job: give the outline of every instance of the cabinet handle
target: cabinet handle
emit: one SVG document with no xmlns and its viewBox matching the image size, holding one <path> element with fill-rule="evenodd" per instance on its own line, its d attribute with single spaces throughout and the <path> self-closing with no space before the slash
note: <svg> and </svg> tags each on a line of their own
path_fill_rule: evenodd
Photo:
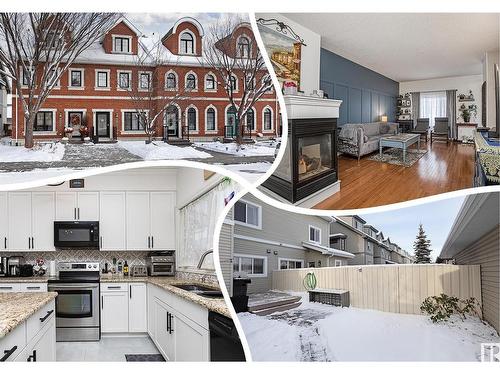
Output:
<svg viewBox="0 0 500 375">
<path fill-rule="evenodd" d="M 18 347 L 17 346 L 13 346 L 10 350 L 4 350 L 4 356 L 0 358 L 0 362 L 4 362 L 5 361 L 16 351 Z"/>
<path fill-rule="evenodd" d="M 34 237 L 30 237 L 32 238 L 32 249 L 34 249 Z"/>
<path fill-rule="evenodd" d="M 169 328 L 169 332 L 171 335 L 174 330 L 172 328 L 172 318 L 173 316 L 170 312 L 169 314 L 169 325 L 168 323 Z"/>
<path fill-rule="evenodd" d="M 7 239 L 8 238 L 4 237 L 4 249 L 7 249 Z"/>
<path fill-rule="evenodd" d="M 103 244 L 102 246 L 103 243 L 103 239 L 101 235 L 100 237 L 100 248 L 102 248 Z"/>
<path fill-rule="evenodd" d="M 74 211 L 74 218 L 76 221 L 77 217 L 77 211 L 76 213 L 77 210 L 75 206 Z"/>
<path fill-rule="evenodd" d="M 152 237 L 148 236 L 148 248 L 151 248 L 150 242 L 151 238 Z"/>
<path fill-rule="evenodd" d="M 32 238 L 28 237 L 29 249 L 31 249 L 31 239 Z"/>
<path fill-rule="evenodd" d="M 102 311 L 104 307 L 104 303 L 103 296 L 101 296 L 101 307 Z"/>
<path fill-rule="evenodd" d="M 154 236 L 151 236 L 151 247 L 154 248 Z"/>
<path fill-rule="evenodd" d="M 132 296 L 132 287 L 133 286 L 129 285 L 129 297 L 131 300 Z"/>
<path fill-rule="evenodd" d="M 0 286 L 0 290 L 11 290 L 14 288 L 11 286 Z"/>
<path fill-rule="evenodd" d="M 171 313 L 167 312 L 167 333 L 171 332 L 170 331 L 170 314 Z"/>
<path fill-rule="evenodd" d="M 27 362 L 36 362 L 36 350 L 33 350 L 33 354 L 28 357 Z"/>
<path fill-rule="evenodd" d="M 27 286 L 26 289 L 31 290 L 40 290 L 40 286 Z"/>
<path fill-rule="evenodd" d="M 121 286 L 107 286 L 108 291 L 110 289 L 121 289 Z"/>
<path fill-rule="evenodd" d="M 46 312 L 48 313 L 43 317 L 39 318 L 40 320 L 40 322 L 44 322 L 54 311 L 55 310 L 51 310 Z"/>
<path fill-rule="evenodd" d="M 80 220 L 80 210 L 79 206 L 77 210 L 78 216 L 78 220 Z"/>
</svg>

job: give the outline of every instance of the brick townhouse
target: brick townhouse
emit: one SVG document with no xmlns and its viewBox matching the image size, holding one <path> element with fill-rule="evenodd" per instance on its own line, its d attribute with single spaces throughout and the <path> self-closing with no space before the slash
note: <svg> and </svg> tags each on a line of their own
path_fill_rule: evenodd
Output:
<svg viewBox="0 0 500 375">
<path fill-rule="evenodd" d="M 87 125 L 91 136 L 98 141 L 107 141 L 115 139 L 146 139 L 136 114 L 137 102 L 130 93 L 132 87 L 147 93 L 149 85 L 155 90 L 154 97 L 164 105 L 166 98 L 175 97 L 176 93 L 183 92 L 169 107 L 156 126 L 155 137 L 161 139 L 166 128 L 170 140 L 185 138 L 188 132 L 191 140 L 210 140 L 234 134 L 234 114 L 219 79 L 203 61 L 203 49 L 204 28 L 196 19 L 185 17 L 178 20 L 161 40 L 163 52 L 167 57 L 161 65 L 137 64 L 138 56 L 146 50 L 141 40 L 142 33 L 126 18 L 121 19 L 96 43 L 84 52 L 70 68 L 65 72 L 37 115 L 34 130 L 35 139 L 59 139 L 64 137 L 64 129 L 70 125 L 77 132 L 80 125 Z M 275 92 L 271 89 L 254 106 L 245 121 L 248 134 L 254 136 L 260 133 L 265 137 L 276 135 L 279 124 L 279 110 Z M 242 23 L 233 31 L 234 49 L 244 54 L 257 47 L 250 24 Z M 22 142 L 24 135 L 24 118 L 21 104 L 14 91 L 13 101 L 12 138 Z M 235 77 L 233 83 L 241 96 L 243 77 Z M 262 76 L 268 72 L 263 70 Z"/>
</svg>

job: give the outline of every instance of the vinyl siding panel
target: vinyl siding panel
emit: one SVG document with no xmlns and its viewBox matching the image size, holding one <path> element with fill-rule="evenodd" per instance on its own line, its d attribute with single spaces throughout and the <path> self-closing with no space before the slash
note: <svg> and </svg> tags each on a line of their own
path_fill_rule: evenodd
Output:
<svg viewBox="0 0 500 375">
<path fill-rule="evenodd" d="M 232 296 L 232 276 L 233 242 L 233 225 L 225 223 L 222 226 L 221 231 L 219 237 L 219 257 L 221 269 L 225 285 L 228 290 L 229 295 Z"/>
</svg>

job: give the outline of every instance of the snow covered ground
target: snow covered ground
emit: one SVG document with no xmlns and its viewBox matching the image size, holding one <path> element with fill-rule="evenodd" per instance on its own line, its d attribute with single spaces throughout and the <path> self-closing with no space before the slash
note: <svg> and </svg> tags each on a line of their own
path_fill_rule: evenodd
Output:
<svg viewBox="0 0 500 375">
<path fill-rule="evenodd" d="M 302 294 L 302 305 L 294 309 L 265 316 L 243 313 L 238 315 L 251 351 L 253 360 L 258 361 L 480 361 L 481 343 L 500 342 L 497 332 L 492 327 L 475 317 L 469 317 L 464 321 L 455 316 L 447 322 L 432 323 L 428 316 L 390 313 L 354 308 L 343 308 L 308 302 L 306 294 Z"/>
<path fill-rule="evenodd" d="M 0 144 L 0 161 L 3 162 L 28 162 L 26 161 L 49 162 L 58 161 L 63 158 L 65 150 L 65 145 L 58 143 L 46 142 L 48 143 L 37 143 L 32 149 L 28 149 L 23 146 L 12 146 Z"/>
<path fill-rule="evenodd" d="M 210 158 L 211 155 L 202 151 L 198 151 L 192 147 L 181 147 L 168 144 L 160 141 L 156 141 L 146 145 L 145 142 L 139 141 L 119 141 L 117 145 L 136 155 L 146 160 L 172 160 L 194 158 Z"/>
<path fill-rule="evenodd" d="M 272 165 L 273 164 L 266 162 L 257 162 L 259 163 L 236 164 L 223 165 L 224 168 L 232 171 L 240 175 L 244 178 L 251 183 L 254 183 L 265 174 Z"/>
<path fill-rule="evenodd" d="M 248 144 L 238 145 L 235 143 L 222 143 L 218 141 L 216 142 L 196 142 L 194 146 L 208 150 L 232 155 L 241 156 L 270 156 L 274 155 L 276 145 L 276 141 L 259 141 L 254 144 Z"/>
</svg>

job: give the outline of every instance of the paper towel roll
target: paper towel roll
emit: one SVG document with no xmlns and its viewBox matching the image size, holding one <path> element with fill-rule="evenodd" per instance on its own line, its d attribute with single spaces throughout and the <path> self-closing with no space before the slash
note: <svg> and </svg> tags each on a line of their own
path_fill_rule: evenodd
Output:
<svg viewBox="0 0 500 375">
<path fill-rule="evenodd" d="M 54 261 L 49 261 L 49 276 L 57 276 L 56 273 L 56 262 Z"/>
</svg>

